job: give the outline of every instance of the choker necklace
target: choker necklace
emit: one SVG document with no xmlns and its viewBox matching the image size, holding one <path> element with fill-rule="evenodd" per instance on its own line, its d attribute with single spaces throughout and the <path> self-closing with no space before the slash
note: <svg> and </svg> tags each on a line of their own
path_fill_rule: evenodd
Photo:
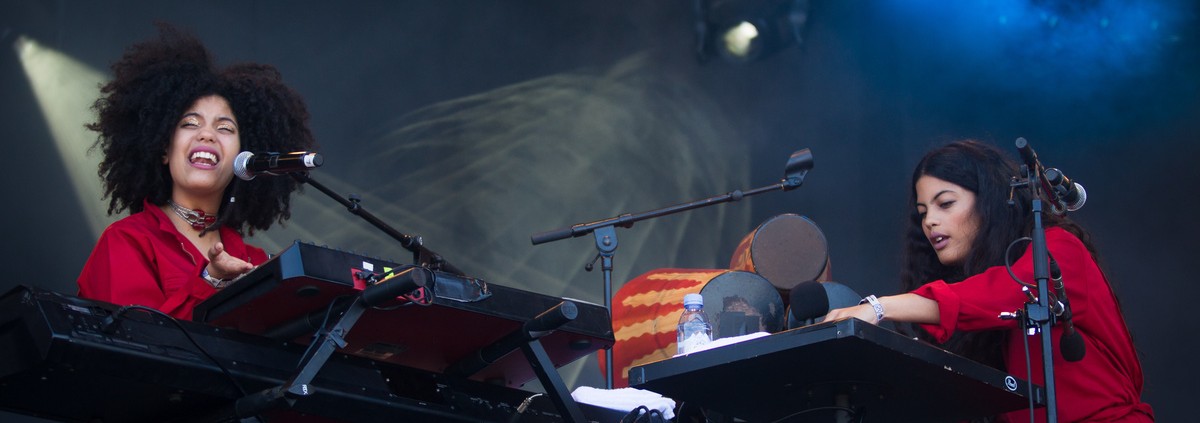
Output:
<svg viewBox="0 0 1200 423">
<path fill-rule="evenodd" d="M 212 226 L 216 221 L 217 216 L 208 214 L 202 210 L 194 210 L 180 205 L 172 200 L 168 199 L 170 205 L 178 216 L 183 219 L 197 231 L 202 231 Z"/>
</svg>

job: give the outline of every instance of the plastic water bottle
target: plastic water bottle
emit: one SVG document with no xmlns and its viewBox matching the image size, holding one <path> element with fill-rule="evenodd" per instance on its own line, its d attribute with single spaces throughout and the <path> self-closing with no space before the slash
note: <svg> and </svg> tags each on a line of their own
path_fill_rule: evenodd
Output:
<svg viewBox="0 0 1200 423">
<path fill-rule="evenodd" d="M 677 331 L 677 354 L 681 355 L 693 352 L 699 347 L 712 341 L 712 328 L 703 310 L 703 297 L 699 294 L 687 294 L 684 298 L 684 310 L 680 318 Z"/>
</svg>

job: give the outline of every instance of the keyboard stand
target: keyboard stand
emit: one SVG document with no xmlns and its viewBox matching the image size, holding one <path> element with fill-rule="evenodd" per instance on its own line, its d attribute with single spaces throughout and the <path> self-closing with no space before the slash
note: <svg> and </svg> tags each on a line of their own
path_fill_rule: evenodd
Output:
<svg viewBox="0 0 1200 423">
<path fill-rule="evenodd" d="M 367 309 L 393 301 L 395 297 L 409 293 L 428 284 L 429 274 L 417 267 L 410 267 L 379 283 L 368 287 L 355 297 L 352 303 L 330 329 L 320 328 L 317 333 L 318 337 L 305 352 L 300 362 L 299 372 L 281 385 L 247 395 L 234 401 L 230 405 L 202 418 L 197 422 L 224 421 L 252 417 L 284 405 L 290 408 L 297 399 L 305 397 L 313 393 L 310 384 L 323 367 L 335 350 L 346 346 L 345 337 Z"/>
<path fill-rule="evenodd" d="M 524 323 L 521 327 L 489 345 L 483 347 L 447 368 L 445 374 L 466 378 L 485 368 L 506 355 L 520 348 L 552 401 L 566 422 L 583 423 L 587 421 L 579 407 L 568 392 L 562 379 L 539 339 L 578 316 L 578 307 L 571 301 L 564 300 L 558 304 Z"/>
</svg>

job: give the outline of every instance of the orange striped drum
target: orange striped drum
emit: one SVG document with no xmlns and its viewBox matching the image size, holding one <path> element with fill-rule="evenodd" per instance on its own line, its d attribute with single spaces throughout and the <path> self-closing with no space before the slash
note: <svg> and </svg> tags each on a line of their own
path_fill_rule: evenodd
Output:
<svg viewBox="0 0 1200 423">
<path fill-rule="evenodd" d="M 676 331 L 684 294 L 699 293 L 704 297 L 706 313 L 713 327 L 715 339 L 723 309 L 762 318 L 759 328 L 749 328 L 749 332 L 762 331 L 775 332 L 783 327 L 785 318 L 782 300 L 773 286 L 764 278 L 754 273 L 719 269 L 687 269 L 665 268 L 653 270 L 625 283 L 615 294 L 612 303 L 612 319 L 615 341 L 613 348 L 614 387 L 628 387 L 628 372 L 633 366 L 672 357 L 676 352 Z M 604 372 L 604 351 L 600 351 L 600 371 Z"/>
</svg>

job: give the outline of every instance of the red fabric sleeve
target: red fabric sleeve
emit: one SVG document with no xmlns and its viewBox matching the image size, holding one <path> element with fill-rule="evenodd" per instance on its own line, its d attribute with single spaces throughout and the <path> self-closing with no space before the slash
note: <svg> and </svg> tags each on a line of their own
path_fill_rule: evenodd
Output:
<svg viewBox="0 0 1200 423">
<path fill-rule="evenodd" d="M 941 342 L 948 340 L 956 330 L 974 331 L 1015 328 L 1018 323 L 1013 320 L 1000 320 L 999 313 L 1016 311 L 1022 308 L 1026 298 L 1019 284 L 1013 280 L 1004 266 L 997 266 L 956 283 L 934 281 L 916 289 L 913 293 L 938 302 L 940 319 L 939 325 L 921 325 Z M 1064 277 L 1064 285 L 1074 313 L 1078 317 L 1089 312 L 1088 298 L 1089 284 L 1084 282 L 1088 280 L 1092 272 L 1099 273 L 1089 252 L 1080 240 L 1062 228 L 1051 228 L 1046 230 L 1047 248 L 1058 263 Z M 1013 274 L 1027 283 L 1034 283 L 1031 248 L 1026 245 L 1024 254 L 1012 265 Z"/>
</svg>

